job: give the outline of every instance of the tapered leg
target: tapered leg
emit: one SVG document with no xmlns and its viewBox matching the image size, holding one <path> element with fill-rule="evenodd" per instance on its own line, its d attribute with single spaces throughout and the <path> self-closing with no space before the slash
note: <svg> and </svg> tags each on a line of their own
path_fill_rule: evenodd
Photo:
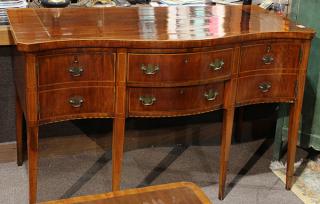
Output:
<svg viewBox="0 0 320 204">
<path fill-rule="evenodd" d="M 127 50 L 121 48 L 117 50 L 117 60 L 116 83 L 116 90 L 115 111 L 116 115 L 113 121 L 113 125 L 112 156 L 112 190 L 115 191 L 120 190 L 121 178 L 121 169 L 122 165 L 123 151 L 125 131 L 126 105 L 126 81 L 127 59 Z"/>
<path fill-rule="evenodd" d="M 287 162 L 286 183 L 286 189 L 289 190 L 291 189 L 293 182 L 292 183 L 294 172 L 294 167 L 296 150 L 298 133 L 299 129 L 300 113 L 301 115 L 302 104 L 296 102 L 296 103 L 290 105 L 290 112 L 288 130 L 288 152 Z"/>
<path fill-rule="evenodd" d="M 223 125 L 221 142 L 220 157 L 220 165 L 219 186 L 219 199 L 221 200 L 224 198 L 225 188 L 227 169 L 228 165 L 230 148 L 231 142 L 233 125 L 234 115 L 234 108 L 224 109 L 223 121 Z"/>
<path fill-rule="evenodd" d="M 24 160 L 23 149 L 23 137 L 22 139 L 23 133 L 23 114 L 18 97 L 17 95 L 16 97 L 16 139 L 17 157 L 17 165 L 20 166 L 22 165 Z"/>
<path fill-rule="evenodd" d="M 29 203 L 32 204 L 36 203 L 37 191 L 37 180 L 38 160 L 38 127 L 28 127 L 27 131 L 28 143 L 28 158 L 29 184 Z"/>
<path fill-rule="evenodd" d="M 122 161 L 123 155 L 124 138 L 125 132 L 125 118 L 115 118 L 113 124 L 113 131 L 112 152 L 112 162 L 113 166 L 112 177 L 112 191 L 116 191 L 120 190 L 121 176 Z"/>
</svg>

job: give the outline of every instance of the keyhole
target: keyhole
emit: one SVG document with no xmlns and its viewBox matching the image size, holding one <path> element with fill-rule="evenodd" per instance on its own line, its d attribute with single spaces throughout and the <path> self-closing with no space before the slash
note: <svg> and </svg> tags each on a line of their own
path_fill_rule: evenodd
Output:
<svg viewBox="0 0 320 204">
<path fill-rule="evenodd" d="M 186 65 L 189 61 L 189 59 L 187 58 L 185 58 L 184 62 Z"/>
<path fill-rule="evenodd" d="M 79 63 L 78 58 L 78 56 L 74 56 L 74 63 Z"/>
<path fill-rule="evenodd" d="M 266 49 L 267 53 L 270 53 L 271 49 L 271 45 L 267 45 L 267 51 Z"/>
</svg>

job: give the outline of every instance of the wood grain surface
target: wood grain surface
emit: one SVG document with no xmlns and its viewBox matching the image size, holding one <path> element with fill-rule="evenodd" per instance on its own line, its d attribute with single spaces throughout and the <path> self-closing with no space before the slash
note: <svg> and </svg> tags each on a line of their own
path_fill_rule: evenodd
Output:
<svg viewBox="0 0 320 204">
<path fill-rule="evenodd" d="M 6 25 L 1 25 L 0 28 L 0 46 L 3 46 L 14 45 L 14 40 L 11 34 L 10 30 L 10 26 Z"/>
<path fill-rule="evenodd" d="M 187 53 L 171 54 L 150 54 L 152 53 L 140 54 L 130 53 L 128 57 L 128 83 L 134 83 L 136 84 L 143 83 L 144 85 L 149 84 L 153 86 L 157 84 L 174 84 L 186 82 L 196 82 L 210 80 L 225 77 L 230 77 L 231 73 L 231 65 L 233 54 L 233 48 L 225 49 L 213 51 Z M 157 68 L 153 73 L 147 73 L 142 69 L 154 69 Z M 222 63 L 220 68 L 218 62 Z M 218 65 L 215 67 L 215 62 Z"/>
<path fill-rule="evenodd" d="M 93 52 L 89 49 L 84 51 L 78 51 L 74 52 L 67 50 L 61 54 L 49 54 L 42 56 L 38 57 L 39 74 L 39 86 L 45 86 L 77 83 L 82 82 L 114 82 L 115 80 L 114 72 L 115 58 L 114 54 L 106 50 L 99 52 Z M 48 73 L 52 73 L 49 76 Z"/>
<path fill-rule="evenodd" d="M 178 183 L 173 183 L 147 187 L 114 192 L 110 193 L 95 195 L 78 197 L 67 199 L 47 202 L 42 204 L 73 204 L 77 203 L 90 204 L 129 204 L 154 203 L 177 204 L 211 204 L 210 200 L 207 197 L 201 190 L 199 187 L 192 183 L 186 182 L 180 182 Z"/>
<path fill-rule="evenodd" d="M 56 9 L 10 9 L 8 12 L 9 20 L 13 31 L 13 35 L 19 51 L 35 51 L 68 47 L 115 47 L 138 48 L 179 48 L 202 47 L 209 47 L 221 44 L 243 41 L 263 39 L 268 37 L 277 38 L 287 38 L 310 39 L 315 34 L 312 30 L 298 27 L 289 20 L 255 6 L 228 6 L 216 5 L 218 6 L 194 7 L 152 7 L 110 8 L 82 8 L 76 9 L 72 8 Z"/>
<path fill-rule="evenodd" d="M 199 113 L 207 112 L 221 108 L 223 104 L 224 92 L 224 83 L 216 83 L 200 86 L 183 87 L 169 88 L 129 88 L 128 93 L 128 112 L 129 116 L 141 116 L 158 117 L 186 115 L 198 114 Z M 153 97 L 154 101 L 151 105 L 147 105 L 143 103 L 142 96 L 147 98 Z M 208 96 L 211 94 L 213 96 Z"/>
</svg>

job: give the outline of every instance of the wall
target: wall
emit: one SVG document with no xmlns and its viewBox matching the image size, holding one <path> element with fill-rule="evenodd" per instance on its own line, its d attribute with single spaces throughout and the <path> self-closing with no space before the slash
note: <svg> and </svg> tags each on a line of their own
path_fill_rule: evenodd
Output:
<svg viewBox="0 0 320 204">
<path fill-rule="evenodd" d="M 302 124 L 301 131 L 303 136 L 301 142 L 305 146 L 310 146 L 320 151 L 320 89 L 319 69 L 320 70 L 320 32 L 320 17 L 319 13 L 320 5 L 320 0 L 293 0 L 293 7 L 295 13 L 297 13 L 297 18 L 298 22 L 304 25 L 312 28 L 316 30 L 317 34 L 313 40 L 312 45 L 309 61 L 306 88 L 304 100 L 304 105 L 302 113 Z"/>
<path fill-rule="evenodd" d="M 301 119 L 300 135 L 299 144 L 305 148 L 312 147 L 315 149 L 320 151 L 320 77 L 319 73 L 320 69 L 320 17 L 319 13 L 320 7 L 320 0 L 292 0 L 291 18 L 297 21 L 297 24 L 301 24 L 305 26 L 313 28 L 317 33 L 313 40 L 309 60 L 307 77 L 304 97 L 304 101 Z M 282 107 L 281 116 L 278 121 L 278 131 L 276 135 L 277 139 L 282 137 L 285 141 L 287 135 L 288 129 L 288 121 L 286 107 Z"/>
<path fill-rule="evenodd" d="M 11 61 L 11 56 L 10 58 L 11 51 L 10 47 L 0 47 L 0 142 L 6 142 L 15 140 L 15 105 L 14 107 L 15 101 L 15 92 L 14 90 L 13 79 Z"/>
</svg>

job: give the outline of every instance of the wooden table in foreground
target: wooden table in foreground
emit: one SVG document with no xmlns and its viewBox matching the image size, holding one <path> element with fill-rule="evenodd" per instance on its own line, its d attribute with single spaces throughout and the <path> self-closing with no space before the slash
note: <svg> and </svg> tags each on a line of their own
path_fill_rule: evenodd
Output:
<svg viewBox="0 0 320 204">
<path fill-rule="evenodd" d="M 112 187 L 115 192 L 120 189 L 121 167 L 125 134 L 125 121 L 127 117 L 174 117 L 199 114 L 220 109 L 224 110 L 220 161 L 219 198 L 223 200 L 232 133 L 235 107 L 263 103 L 291 103 L 289 131 L 288 162 L 286 188 L 291 189 L 296 148 L 297 134 L 302 104 L 310 44 L 314 34 L 313 30 L 299 27 L 288 20 L 255 6 L 218 6 L 202 7 L 164 7 L 67 9 L 13 9 L 8 11 L 13 36 L 17 45 L 17 52 L 15 56 L 14 71 L 17 94 L 17 127 L 21 127 L 23 113 L 26 117 L 28 145 L 30 203 L 35 203 L 37 190 L 38 130 L 40 125 L 67 120 L 86 118 L 113 118 L 113 143 L 112 150 L 113 158 Z M 17 128 L 19 164 L 23 162 L 21 145 L 21 128 Z"/>
<path fill-rule="evenodd" d="M 178 183 L 164 184 L 162 185 L 146 187 L 142 188 L 132 189 L 96 195 L 84 196 L 67 199 L 46 202 L 41 204 L 107 204 L 212 204 L 202 190 L 196 185 L 192 183 L 186 182 L 180 182 Z"/>
</svg>

